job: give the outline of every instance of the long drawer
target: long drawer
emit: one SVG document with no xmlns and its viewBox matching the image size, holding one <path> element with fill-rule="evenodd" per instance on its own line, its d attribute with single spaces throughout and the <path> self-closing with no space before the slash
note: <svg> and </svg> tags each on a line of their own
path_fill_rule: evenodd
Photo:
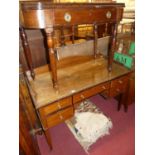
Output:
<svg viewBox="0 0 155 155">
<path fill-rule="evenodd" d="M 96 86 L 92 88 L 90 88 L 81 92 L 77 93 L 78 94 L 73 95 L 73 103 L 76 103 L 88 98 L 89 98 L 89 97 L 101 92 L 106 90 L 109 89 L 110 85 L 110 84 L 108 81 L 107 83 L 101 84 Z"/>
<path fill-rule="evenodd" d="M 122 15 L 118 13 L 120 12 L 117 12 L 117 9 L 113 7 L 105 7 L 107 8 L 102 9 L 104 8 L 81 8 L 80 11 L 80 15 L 81 13 L 82 17 L 76 15 L 79 14 L 79 9 L 75 8 L 69 9 L 69 11 L 67 7 L 67 9 L 62 9 L 56 8 L 58 9 L 54 10 L 54 16 L 58 17 L 54 19 L 54 23 L 59 25 L 60 24 L 67 24 L 65 23 L 74 24 L 86 23 L 101 22 L 108 22 L 115 21 L 118 19 L 115 17 L 120 16 Z"/>
</svg>

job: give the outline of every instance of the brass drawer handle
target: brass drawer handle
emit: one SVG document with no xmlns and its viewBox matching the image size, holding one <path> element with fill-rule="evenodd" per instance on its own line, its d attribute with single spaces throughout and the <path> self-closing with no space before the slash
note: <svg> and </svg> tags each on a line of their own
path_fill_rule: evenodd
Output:
<svg viewBox="0 0 155 155">
<path fill-rule="evenodd" d="M 116 91 L 119 92 L 120 92 L 120 89 L 117 88 Z"/>
<path fill-rule="evenodd" d="M 103 87 L 101 88 L 105 90 L 107 88 L 105 86 L 101 86 Z"/>
<path fill-rule="evenodd" d="M 80 97 L 83 99 L 85 99 L 85 97 L 82 93 Z"/>
<path fill-rule="evenodd" d="M 62 108 L 60 104 L 61 103 L 57 103 L 58 108 L 61 109 Z"/>
<path fill-rule="evenodd" d="M 124 82 L 121 80 L 118 81 L 120 85 L 121 84 Z"/>
<path fill-rule="evenodd" d="M 61 110 L 59 113 L 58 111 L 59 117 L 62 121 L 64 118 L 61 114 Z"/>
<path fill-rule="evenodd" d="M 59 115 L 61 120 L 65 119 L 64 118 L 61 114 Z"/>
<path fill-rule="evenodd" d="M 109 20 L 110 19 L 112 14 L 111 13 L 109 10 L 106 14 L 106 16 Z"/>
</svg>

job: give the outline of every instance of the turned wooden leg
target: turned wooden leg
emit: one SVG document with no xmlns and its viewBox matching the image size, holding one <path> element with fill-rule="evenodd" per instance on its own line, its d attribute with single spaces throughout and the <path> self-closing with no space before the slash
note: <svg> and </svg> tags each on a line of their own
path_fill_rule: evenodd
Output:
<svg viewBox="0 0 155 155">
<path fill-rule="evenodd" d="M 72 44 L 76 43 L 74 42 L 75 40 L 75 26 L 73 24 L 72 29 Z"/>
<path fill-rule="evenodd" d="M 127 99 L 127 92 L 124 92 L 120 94 L 120 98 L 118 104 L 118 109 L 117 107 L 118 111 L 119 111 L 121 107 L 122 104 L 124 106 L 124 110 L 126 113 L 128 108 Z"/>
<path fill-rule="evenodd" d="M 49 129 L 44 131 L 47 142 L 51 150 L 52 150 L 52 142 L 50 133 Z"/>
<path fill-rule="evenodd" d="M 120 111 L 122 103 L 121 101 L 122 99 L 122 95 L 121 93 L 118 97 L 118 105 L 117 110 Z"/>
<path fill-rule="evenodd" d="M 53 83 L 53 87 L 56 88 L 57 88 L 58 84 L 57 83 L 57 68 L 56 61 L 55 52 L 53 48 L 54 48 L 53 45 L 53 28 L 49 28 L 45 30 L 47 37 L 47 41 L 49 52 L 50 63 L 51 73 Z"/>
<path fill-rule="evenodd" d="M 112 70 L 112 66 L 114 54 L 115 46 L 116 42 L 117 30 L 117 25 L 115 22 L 114 27 L 114 28 L 111 40 L 110 49 L 108 52 L 108 71 L 111 72 Z"/>
<path fill-rule="evenodd" d="M 23 47 L 25 56 L 26 58 L 27 64 L 29 69 L 31 73 L 32 78 L 34 79 L 35 78 L 35 74 L 33 68 L 32 59 L 30 49 L 27 38 L 27 36 L 23 27 L 21 27 L 19 28 L 20 32 L 20 35 Z"/>
<path fill-rule="evenodd" d="M 61 46 L 65 46 L 66 45 L 65 42 L 64 30 L 62 26 L 60 29 L 61 33 L 60 42 L 61 42 Z"/>
<path fill-rule="evenodd" d="M 94 26 L 94 58 L 96 58 L 97 54 L 97 43 L 98 35 L 97 30 L 98 28 L 96 24 Z"/>
</svg>

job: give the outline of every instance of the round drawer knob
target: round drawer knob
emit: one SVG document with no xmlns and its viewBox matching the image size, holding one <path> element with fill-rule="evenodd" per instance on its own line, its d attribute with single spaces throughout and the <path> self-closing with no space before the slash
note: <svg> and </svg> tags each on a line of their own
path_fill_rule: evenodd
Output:
<svg viewBox="0 0 155 155">
<path fill-rule="evenodd" d="M 64 15 L 64 19 L 66 22 L 70 22 L 71 20 L 71 15 L 69 13 L 65 13 Z"/>
<path fill-rule="evenodd" d="M 109 10 L 106 14 L 106 16 L 109 20 L 111 17 L 111 12 Z"/>
</svg>

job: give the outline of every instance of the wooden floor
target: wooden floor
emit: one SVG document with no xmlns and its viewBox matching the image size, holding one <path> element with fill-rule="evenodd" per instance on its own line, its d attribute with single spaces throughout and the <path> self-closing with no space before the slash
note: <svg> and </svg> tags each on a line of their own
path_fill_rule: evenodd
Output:
<svg viewBox="0 0 155 155">
<path fill-rule="evenodd" d="M 85 61 L 79 61 L 81 62 L 77 61 L 79 60 L 73 61 L 75 63 L 68 66 L 63 64 L 64 67 L 58 69 L 58 84 L 59 86 L 57 90 L 53 89 L 53 87 L 50 73 L 47 66 L 42 67 L 36 70 L 36 76 L 35 80 L 31 80 L 33 79 L 27 74 L 32 89 L 31 89 L 35 103 L 34 101 L 36 108 L 38 108 L 44 106 L 52 102 L 78 92 L 85 89 L 96 85 L 106 81 L 111 80 L 117 77 L 125 74 L 129 72 L 129 70 L 120 65 L 113 63 L 113 67 L 112 72 L 108 72 L 107 67 L 107 61 L 106 59 L 102 57 L 98 57 L 97 59 L 92 59 Z"/>
</svg>

